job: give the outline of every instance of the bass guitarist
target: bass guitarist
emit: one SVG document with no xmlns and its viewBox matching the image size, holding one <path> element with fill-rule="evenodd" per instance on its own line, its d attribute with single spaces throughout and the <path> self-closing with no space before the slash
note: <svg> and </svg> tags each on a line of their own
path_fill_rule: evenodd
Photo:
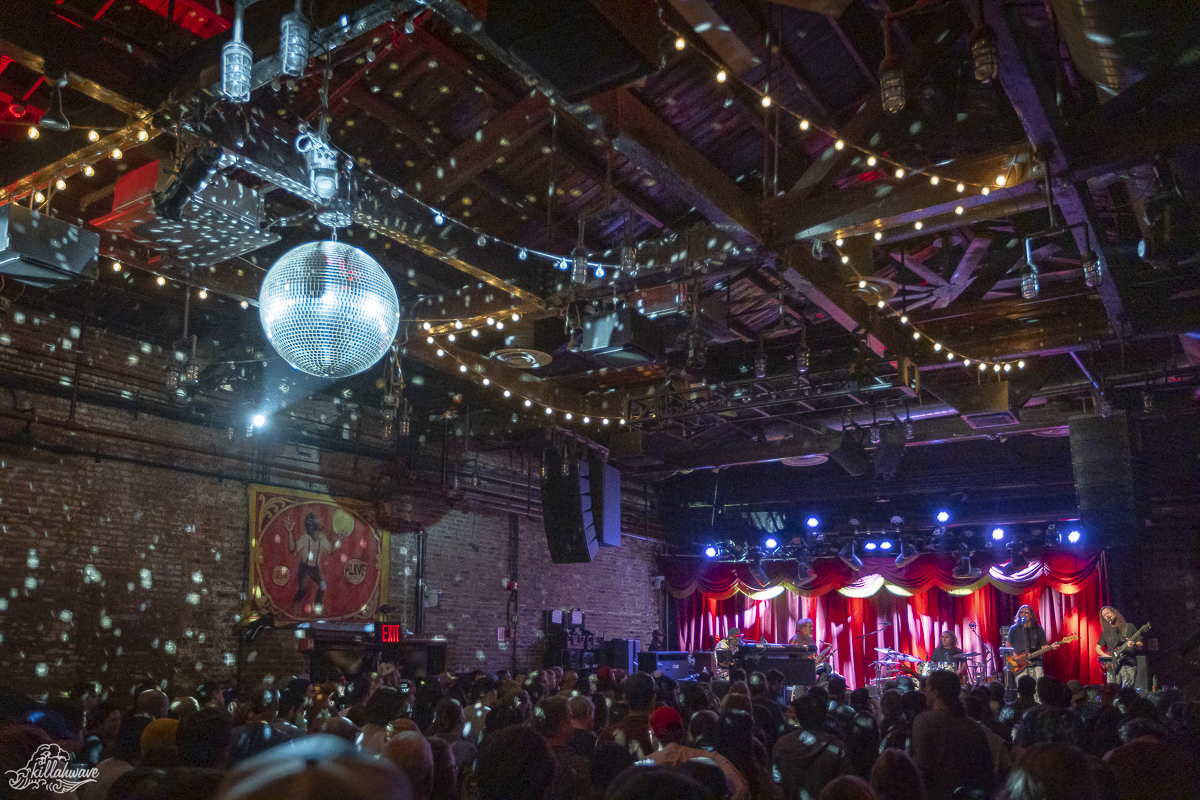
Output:
<svg viewBox="0 0 1200 800">
<path fill-rule="evenodd" d="M 1044 630 L 1038 622 L 1031 606 L 1023 604 L 1018 610 L 1012 627 L 1009 631 L 1008 638 L 1009 646 L 1013 648 L 1014 655 L 1029 654 L 1027 666 L 1016 674 L 1027 674 L 1032 676 L 1035 680 L 1043 676 L 1043 659 L 1041 654 L 1033 655 L 1037 651 L 1047 647 L 1048 641 Z"/>
<path fill-rule="evenodd" d="M 1118 683 L 1121 687 L 1135 687 L 1137 674 L 1137 653 L 1143 649 L 1143 643 L 1133 623 L 1127 623 L 1121 614 L 1114 608 L 1106 606 L 1101 609 L 1102 632 L 1095 651 L 1098 656 L 1114 655 L 1118 649 L 1122 650 L 1115 658 L 1108 670 L 1108 683 Z"/>
</svg>

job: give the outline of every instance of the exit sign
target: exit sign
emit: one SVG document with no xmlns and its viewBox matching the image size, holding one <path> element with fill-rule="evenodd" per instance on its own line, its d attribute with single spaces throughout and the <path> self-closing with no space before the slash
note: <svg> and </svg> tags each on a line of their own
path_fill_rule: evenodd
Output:
<svg viewBox="0 0 1200 800">
<path fill-rule="evenodd" d="M 380 641 L 384 643 L 397 643 L 401 641 L 401 626 L 398 624 L 382 624 L 380 627 L 381 632 L 380 637 Z"/>
</svg>

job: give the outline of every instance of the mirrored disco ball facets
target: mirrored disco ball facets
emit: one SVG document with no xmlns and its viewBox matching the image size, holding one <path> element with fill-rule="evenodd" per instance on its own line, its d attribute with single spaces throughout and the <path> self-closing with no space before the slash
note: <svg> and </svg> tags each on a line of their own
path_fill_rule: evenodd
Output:
<svg viewBox="0 0 1200 800">
<path fill-rule="evenodd" d="M 381 266 L 364 251 L 344 243 L 325 241 L 302 244 L 281 256 L 266 274 L 259 296 L 260 319 L 267 337 L 279 355 L 299 370 L 317 377 L 340 378 L 360 373 L 377 363 L 392 345 L 401 315 L 395 287 Z"/>
</svg>

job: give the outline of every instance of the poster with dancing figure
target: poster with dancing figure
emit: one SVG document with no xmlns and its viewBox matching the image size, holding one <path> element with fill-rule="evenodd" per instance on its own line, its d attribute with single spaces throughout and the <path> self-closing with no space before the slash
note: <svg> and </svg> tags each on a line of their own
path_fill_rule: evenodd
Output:
<svg viewBox="0 0 1200 800">
<path fill-rule="evenodd" d="M 370 505 L 357 501 L 308 492 L 258 485 L 249 485 L 250 572 L 250 593 L 247 621 L 270 614 L 278 622 L 313 621 L 373 621 L 387 595 L 387 532 L 376 529 L 370 520 Z"/>
</svg>

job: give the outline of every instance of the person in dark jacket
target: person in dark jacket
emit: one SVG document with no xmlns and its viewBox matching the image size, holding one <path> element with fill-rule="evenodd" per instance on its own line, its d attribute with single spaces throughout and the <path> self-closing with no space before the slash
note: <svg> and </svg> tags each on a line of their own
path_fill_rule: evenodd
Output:
<svg viewBox="0 0 1200 800">
<path fill-rule="evenodd" d="M 928 800 L 951 800 L 958 789 L 981 791 L 990 796 L 996 778 L 991 751 L 985 734 L 978 724 L 967 718 L 959 697 L 960 683 L 956 674 L 946 671 L 935 671 L 927 680 L 925 691 L 931 709 L 918 715 L 913 724 L 912 739 L 912 752 L 925 784 Z"/>
<path fill-rule="evenodd" d="M 844 742 L 831 734 L 826 727 L 828 711 L 824 703 L 810 695 L 793 699 L 792 706 L 799 728 L 781 737 L 775 746 L 772 757 L 773 777 L 780 784 L 786 800 L 816 800 L 824 786 L 837 777 L 851 773 L 852 765 Z"/>
</svg>

